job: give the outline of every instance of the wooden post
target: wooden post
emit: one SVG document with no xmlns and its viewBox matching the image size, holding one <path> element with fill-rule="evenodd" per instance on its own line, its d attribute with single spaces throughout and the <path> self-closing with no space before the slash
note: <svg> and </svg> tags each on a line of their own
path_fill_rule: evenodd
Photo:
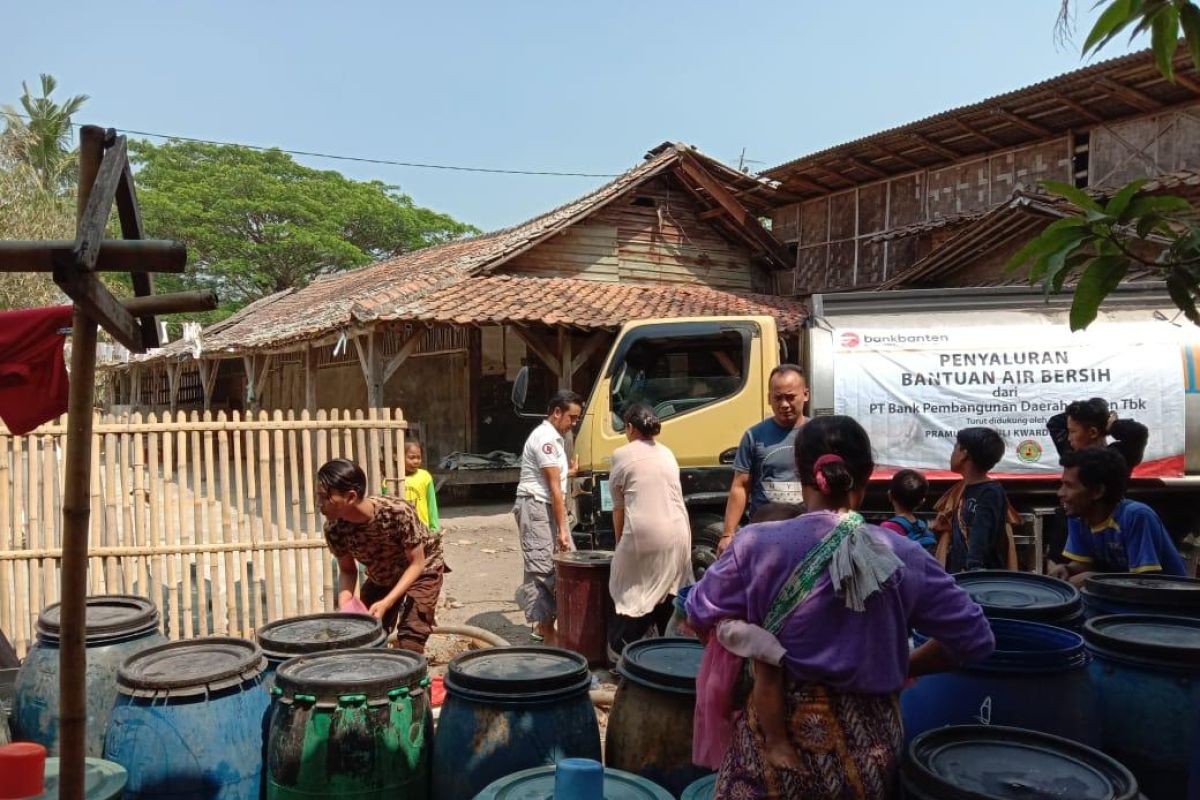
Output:
<svg viewBox="0 0 1200 800">
<path fill-rule="evenodd" d="M 63 549 L 61 563 L 60 693 L 59 698 L 60 770 L 59 795 L 64 800 L 83 800 L 86 745 L 86 651 L 85 646 L 88 536 L 90 516 L 90 480 L 97 325 L 76 302 L 72 317 L 71 360 L 63 501 Z M 81 220 L 103 157 L 105 133 L 100 127 L 85 126 L 80 129 L 79 185 L 77 214 Z"/>
<path fill-rule="evenodd" d="M 306 349 L 304 354 L 305 374 L 305 407 L 310 415 L 315 414 L 317 407 L 317 385 L 318 363 L 318 351 L 310 344 Z"/>
<path fill-rule="evenodd" d="M 570 332 L 565 328 L 560 327 L 557 334 L 558 338 L 558 348 L 561 366 L 559 370 L 559 390 L 571 390 L 573 375 L 572 338 Z"/>
<path fill-rule="evenodd" d="M 354 342 L 366 384 L 367 394 L 367 404 L 369 408 L 383 408 L 383 390 L 384 382 L 381 355 L 382 344 L 376 331 L 372 329 L 370 333 L 355 338 Z"/>
</svg>

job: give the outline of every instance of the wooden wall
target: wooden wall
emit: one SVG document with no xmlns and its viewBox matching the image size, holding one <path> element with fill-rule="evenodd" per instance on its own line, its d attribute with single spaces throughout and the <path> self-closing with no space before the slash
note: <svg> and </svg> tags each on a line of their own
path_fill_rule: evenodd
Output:
<svg viewBox="0 0 1200 800">
<path fill-rule="evenodd" d="M 1100 125 L 1090 131 L 1089 152 L 1089 185 L 1100 187 L 1119 186 L 1137 178 L 1186 169 L 1200 168 L 1200 106 L 1189 106 L 1123 122 Z"/>
<path fill-rule="evenodd" d="M 690 194 L 670 176 L 661 176 L 618 199 L 561 234 L 505 264 L 498 272 L 546 277 L 568 277 L 612 282 L 693 283 L 737 291 L 771 291 L 771 277 L 753 262 L 749 247 L 730 239 L 698 216 L 700 209 Z"/>
</svg>

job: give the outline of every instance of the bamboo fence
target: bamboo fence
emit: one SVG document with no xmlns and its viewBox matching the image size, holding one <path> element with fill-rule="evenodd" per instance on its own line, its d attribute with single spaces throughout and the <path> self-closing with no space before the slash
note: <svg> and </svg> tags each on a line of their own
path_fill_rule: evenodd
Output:
<svg viewBox="0 0 1200 800">
<path fill-rule="evenodd" d="M 402 490 L 405 421 L 399 408 L 364 411 L 224 413 L 199 412 L 95 417 L 93 435 L 88 579 L 90 594 L 136 594 L 153 600 L 161 612 L 165 633 L 173 639 L 210 635 L 250 636 L 267 621 L 333 609 L 336 566 L 324 546 L 322 523 L 315 501 L 315 471 L 325 460 L 338 457 L 352 458 L 367 471 L 370 492 Z M 58 601 L 62 534 L 61 516 L 66 422 L 65 417 L 23 436 L 13 436 L 0 425 L 0 625 L 22 657 L 35 640 L 37 616 L 44 607 Z"/>
</svg>

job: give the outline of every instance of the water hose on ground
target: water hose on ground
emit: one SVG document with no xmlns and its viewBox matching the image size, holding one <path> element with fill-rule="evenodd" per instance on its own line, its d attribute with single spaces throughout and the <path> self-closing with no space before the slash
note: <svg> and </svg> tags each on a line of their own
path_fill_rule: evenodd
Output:
<svg viewBox="0 0 1200 800">
<path fill-rule="evenodd" d="M 433 629 L 432 634 L 464 636 L 485 644 L 491 647 L 507 647 L 511 644 L 501 637 L 480 627 L 465 625 L 441 625 Z"/>
</svg>

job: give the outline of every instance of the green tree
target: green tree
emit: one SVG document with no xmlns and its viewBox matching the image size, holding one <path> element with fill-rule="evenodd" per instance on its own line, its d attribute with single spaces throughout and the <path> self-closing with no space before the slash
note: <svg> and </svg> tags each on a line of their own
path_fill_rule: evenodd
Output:
<svg viewBox="0 0 1200 800">
<path fill-rule="evenodd" d="M 1173 302 L 1192 323 L 1200 325 L 1200 229 L 1195 208 L 1183 198 L 1142 193 L 1146 180 L 1137 180 L 1121 188 L 1104 201 L 1067 183 L 1044 181 L 1041 187 L 1071 204 L 1075 214 L 1053 223 L 1012 257 L 1009 269 L 1029 268 L 1030 282 L 1041 282 L 1047 294 L 1060 292 L 1069 279 L 1077 275 L 1069 321 L 1073 330 L 1083 329 L 1094 321 L 1104 301 L 1132 267 L 1150 268 L 1164 280 Z M 1200 7 L 1188 0 L 1101 0 L 1102 10 L 1081 48 L 1084 56 L 1094 54 L 1127 30 L 1133 39 L 1149 33 L 1156 64 L 1165 78 L 1174 81 L 1174 62 L 1178 47 L 1186 47 L 1193 64 L 1200 71 Z M 1063 0 L 1059 31 L 1070 22 L 1071 0 Z"/>
<path fill-rule="evenodd" d="M 175 140 L 161 145 L 140 141 L 131 143 L 140 200 L 148 236 L 185 241 L 189 251 L 189 270 L 185 276 L 160 276 L 164 288 L 198 286 L 215 288 L 222 300 L 222 310 L 203 319 L 216 320 L 251 301 L 279 290 L 305 285 L 319 275 L 345 270 L 476 232 L 476 228 L 417 205 L 396 187 L 377 181 L 357 182 L 333 171 L 321 171 L 298 164 L 284 152 Z"/>
<path fill-rule="evenodd" d="M 88 99 L 87 95 L 77 95 L 60 104 L 49 98 L 57 87 L 55 77 L 44 73 L 40 77 L 41 97 L 33 97 L 27 84 L 22 83 L 23 92 L 19 102 L 24 114 L 8 104 L 1 111 L 6 123 L 5 135 L 13 158 L 32 169 L 40 186 L 44 191 L 57 194 L 72 190 L 76 180 L 78 159 L 73 143 L 73 131 L 71 119 Z"/>
</svg>

